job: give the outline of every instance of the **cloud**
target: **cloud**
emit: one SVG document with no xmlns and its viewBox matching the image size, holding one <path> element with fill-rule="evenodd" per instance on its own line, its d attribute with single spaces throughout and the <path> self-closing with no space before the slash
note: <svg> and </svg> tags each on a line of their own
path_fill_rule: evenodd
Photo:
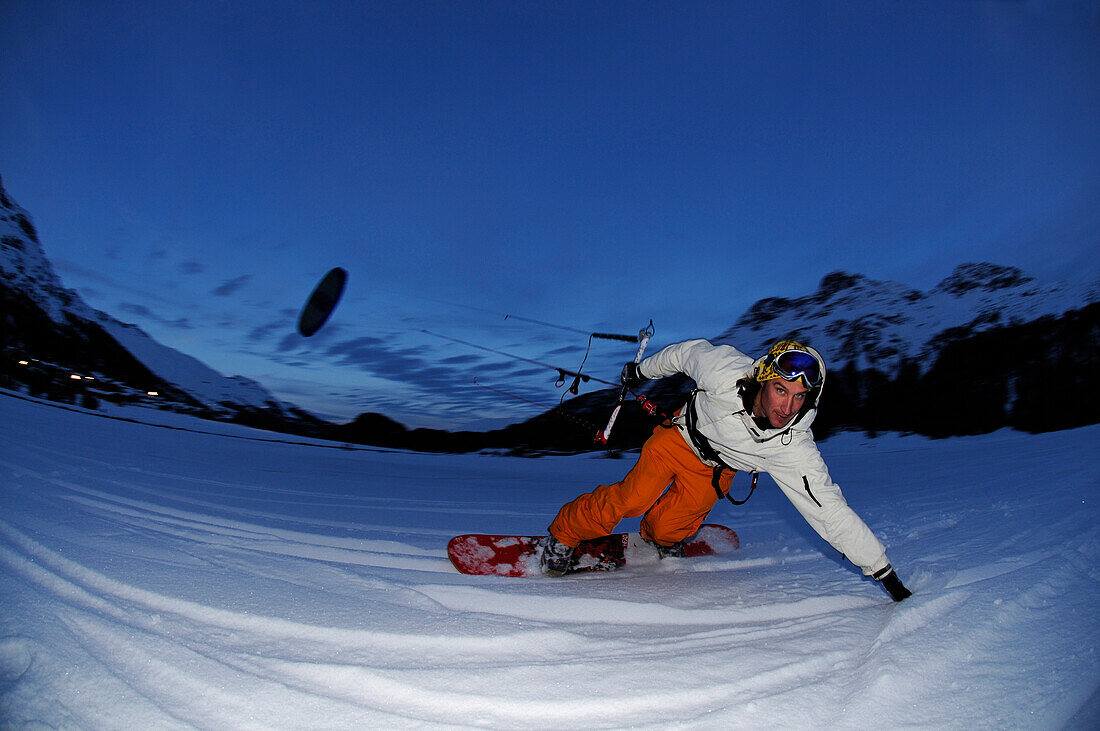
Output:
<svg viewBox="0 0 1100 731">
<path fill-rule="evenodd" d="M 220 297 L 226 297 L 238 291 L 247 284 L 251 277 L 250 275 L 243 275 L 227 281 L 213 290 L 210 294 Z"/>
<path fill-rule="evenodd" d="M 181 273 L 187 275 L 192 275 L 199 274 L 205 271 L 205 266 L 201 263 L 193 261 L 189 261 L 179 264 L 178 268 Z"/>
<path fill-rule="evenodd" d="M 472 370 L 486 372 L 495 372 L 500 374 L 513 373 L 519 369 L 524 367 L 514 362 L 508 361 L 493 362 L 485 363 Z M 550 369 L 537 369 L 542 373 L 550 373 Z"/>
<path fill-rule="evenodd" d="M 156 291 L 134 286 L 127 280 L 122 280 L 64 258 L 59 258 L 52 260 L 57 271 L 65 275 L 71 275 L 75 278 L 83 279 L 104 286 L 109 290 L 118 290 L 141 298 L 148 301 L 155 301 L 166 304 L 174 305 L 178 304 L 164 297 Z"/>
<path fill-rule="evenodd" d="M 151 311 L 146 306 L 130 303 L 120 303 L 119 308 L 122 311 L 131 314 L 150 319 L 156 319 Z"/>
<path fill-rule="evenodd" d="M 578 356 L 584 353 L 584 349 L 573 345 L 562 346 L 548 352 L 548 357 L 563 356 L 567 355 L 572 356 Z"/>
<path fill-rule="evenodd" d="M 282 334 L 281 338 L 275 346 L 275 351 L 280 354 L 298 351 L 302 354 L 316 352 L 320 346 L 338 339 L 343 329 L 340 325 L 329 323 L 314 335 L 307 338 L 299 334 L 296 329 L 297 313 L 288 313 L 284 311 L 285 319 L 278 320 L 267 325 L 259 326 L 252 331 L 252 340 L 257 342 L 265 338 L 275 335 Z"/>
<path fill-rule="evenodd" d="M 441 370 L 440 366 L 426 360 L 420 355 L 424 352 L 421 348 L 405 347 L 394 347 L 390 343 L 375 337 L 365 336 L 335 344 L 327 349 L 326 354 L 335 358 L 338 363 L 354 366 L 373 375 L 390 378 L 397 374 L 406 374 L 421 373 L 432 370 Z"/>
<path fill-rule="evenodd" d="M 552 377 L 556 377 L 546 369 L 529 367 L 523 367 L 509 375 L 510 377 L 518 379 L 533 378 L 544 377 L 548 375 Z"/>
<path fill-rule="evenodd" d="M 384 413 L 410 426 L 437 426 L 450 429 L 482 429 L 525 420 L 557 405 L 563 396 L 568 400 L 572 396 L 564 390 L 572 379 L 557 387 L 558 374 L 555 369 L 474 352 L 461 352 L 461 346 L 436 346 L 432 343 L 409 343 L 407 333 L 395 335 L 378 333 L 345 339 L 336 327 L 323 341 L 320 334 L 309 340 L 291 331 L 274 343 L 271 338 L 278 334 L 277 322 L 253 329 L 251 342 L 265 341 L 275 347 L 259 355 L 288 367 L 300 367 L 311 373 L 322 373 L 331 368 L 350 368 L 367 375 L 342 381 L 355 384 L 299 405 L 348 418 L 365 411 Z M 630 356 L 612 355 L 610 365 L 597 366 L 592 357 L 583 371 L 594 376 L 616 375 L 621 362 Z M 551 351 L 557 355 L 554 363 L 574 370 L 584 349 L 570 346 Z M 509 348 L 547 361 L 551 356 L 541 352 L 528 353 L 524 345 L 512 342 Z M 592 381 L 581 386 L 584 393 L 603 386 Z"/>
<path fill-rule="evenodd" d="M 285 335 L 276 346 L 276 353 L 287 353 L 301 349 L 305 342 L 305 338 L 296 332 L 292 332 Z"/>
<path fill-rule="evenodd" d="M 260 342 L 268 339 L 274 335 L 281 333 L 286 333 L 290 329 L 286 321 L 280 320 L 281 321 L 272 322 L 268 324 L 255 327 L 248 334 L 248 339 L 253 342 Z"/>
<path fill-rule="evenodd" d="M 470 364 L 478 362 L 482 360 L 481 356 L 473 355 L 461 355 L 444 358 L 439 361 L 440 364 L 450 366 L 458 366 Z"/>
<path fill-rule="evenodd" d="M 194 326 L 188 318 L 180 318 L 174 319 L 164 318 L 143 305 L 126 302 L 119 303 L 119 310 L 122 312 L 159 323 L 166 326 L 178 329 L 187 330 L 193 329 Z"/>
</svg>

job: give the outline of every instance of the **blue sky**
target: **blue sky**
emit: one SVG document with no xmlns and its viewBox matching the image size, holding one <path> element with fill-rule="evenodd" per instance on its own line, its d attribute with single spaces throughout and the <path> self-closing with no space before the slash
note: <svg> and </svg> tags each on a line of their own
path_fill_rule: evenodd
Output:
<svg viewBox="0 0 1100 731">
<path fill-rule="evenodd" d="M 531 416 L 538 409 L 474 385 L 478 381 L 548 405 L 557 403 L 554 374 L 425 335 L 425 329 L 566 367 L 578 366 L 590 331 L 634 332 L 653 319 L 655 345 L 723 332 L 758 298 L 809 294 L 827 272 L 840 269 L 929 289 L 963 261 L 995 261 L 1050 280 L 1094 276 L 1100 262 L 1100 6 L 1093 2 L 793 2 L 657 3 L 73 2 L 12 0 L 0 6 L 0 172 L 10 195 L 33 214 L 45 248 L 65 283 L 95 306 L 228 374 L 246 374 L 285 398 L 324 415 L 347 418 L 361 411 L 382 411 L 412 426 L 485 427 Z M 347 296 L 328 326 L 308 341 L 293 334 L 294 316 L 316 281 L 333 265 L 349 271 Z M 586 371 L 611 380 L 633 352 L 625 344 L 597 343 Z"/>
</svg>

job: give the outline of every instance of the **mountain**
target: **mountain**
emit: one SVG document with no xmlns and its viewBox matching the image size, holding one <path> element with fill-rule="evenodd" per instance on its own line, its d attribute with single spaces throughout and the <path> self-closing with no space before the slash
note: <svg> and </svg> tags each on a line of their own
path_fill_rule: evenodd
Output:
<svg viewBox="0 0 1100 731">
<path fill-rule="evenodd" d="M 159 343 L 135 326 L 126 324 L 88 306 L 77 293 L 64 287 L 44 252 L 29 214 L 11 199 L 0 182 L 0 301 L 3 305 L 4 324 L 0 347 L 5 356 L 0 378 L 25 385 L 55 399 L 92 404 L 103 398 L 153 405 L 221 419 L 294 421 L 309 420 L 298 408 L 281 402 L 256 382 L 243 377 L 226 377 L 194 358 Z"/>
<path fill-rule="evenodd" d="M 969 263 L 960 265 L 933 289 L 925 293 L 895 282 L 873 280 L 858 274 L 835 272 L 824 277 L 816 293 L 796 299 L 769 298 L 758 301 L 730 329 L 720 334 L 714 341 L 732 344 L 751 353 L 764 352 L 779 336 L 788 335 L 811 344 L 822 352 L 833 371 L 851 363 L 858 369 L 894 370 L 907 360 L 930 366 L 946 338 L 977 334 L 997 328 L 1017 326 L 1045 317 L 1058 316 L 1100 299 L 1100 281 L 1085 285 L 1041 283 L 1016 268 L 987 263 Z"/>
</svg>

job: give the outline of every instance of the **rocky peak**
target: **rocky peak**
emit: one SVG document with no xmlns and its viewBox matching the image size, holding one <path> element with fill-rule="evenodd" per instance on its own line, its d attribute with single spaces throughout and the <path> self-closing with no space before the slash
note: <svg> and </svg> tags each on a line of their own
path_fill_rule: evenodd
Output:
<svg viewBox="0 0 1100 731">
<path fill-rule="evenodd" d="M 852 274 L 842 271 L 834 271 L 824 276 L 817 291 L 816 296 L 824 300 L 844 290 L 854 288 L 868 280 L 865 276 L 857 274 Z"/>
<path fill-rule="evenodd" d="M 84 318 L 91 318 L 94 313 L 74 292 L 64 287 L 44 252 L 29 214 L 11 199 L 0 180 L 0 281 L 11 289 L 21 291 L 31 298 L 54 322 L 65 324 L 65 314 L 72 314 Z"/>
<path fill-rule="evenodd" d="M 1018 268 L 988 263 L 965 263 L 956 267 L 952 274 L 939 283 L 932 291 L 945 293 L 955 296 L 960 296 L 974 291 L 992 292 L 1033 282 L 1033 278 L 1026 275 Z"/>
</svg>

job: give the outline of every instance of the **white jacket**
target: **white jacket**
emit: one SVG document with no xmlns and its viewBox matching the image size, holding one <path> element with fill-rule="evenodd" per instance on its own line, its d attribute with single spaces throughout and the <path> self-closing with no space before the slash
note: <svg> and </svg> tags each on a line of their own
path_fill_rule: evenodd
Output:
<svg viewBox="0 0 1100 731">
<path fill-rule="evenodd" d="M 810 430 L 817 408 L 810 408 L 783 428 L 761 428 L 746 409 L 736 385 L 739 380 L 753 376 L 755 360 L 730 346 L 715 346 L 705 340 L 692 340 L 669 346 L 640 362 L 639 371 L 644 378 L 658 378 L 682 373 L 694 380 L 699 390 L 695 399 L 696 429 L 707 439 L 726 465 L 740 471 L 768 473 L 795 507 L 815 531 L 869 576 L 880 578 L 891 568 L 883 545 L 847 503 L 839 487 L 832 481 Z M 685 440 L 703 462 L 716 466 L 702 457 L 687 432 L 684 414 L 680 414 L 674 421 Z M 824 363 L 819 353 L 807 347 L 820 361 L 824 377 Z"/>
</svg>

